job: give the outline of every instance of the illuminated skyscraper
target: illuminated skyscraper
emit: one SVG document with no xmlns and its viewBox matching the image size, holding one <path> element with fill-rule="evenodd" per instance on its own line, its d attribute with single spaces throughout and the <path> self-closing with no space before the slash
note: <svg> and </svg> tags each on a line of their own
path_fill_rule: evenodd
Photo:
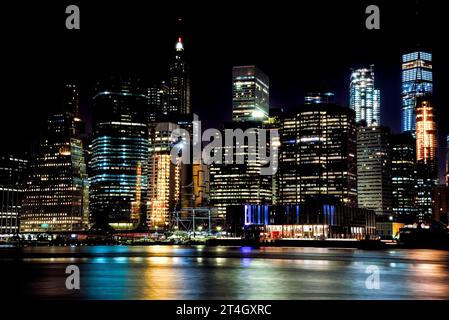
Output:
<svg viewBox="0 0 449 320">
<path fill-rule="evenodd" d="M 149 184 L 149 192 L 147 222 L 149 227 L 153 229 L 164 229 L 169 227 L 169 223 L 179 201 L 180 193 L 180 174 L 181 164 L 172 162 L 170 152 L 172 148 L 178 141 L 172 137 L 173 131 L 180 128 L 177 124 L 168 122 L 161 122 L 150 125 L 150 149 L 148 178 Z"/>
<path fill-rule="evenodd" d="M 416 150 L 417 172 L 417 196 L 418 218 L 419 222 L 428 222 L 432 218 L 433 208 L 433 189 L 438 183 L 438 167 L 437 156 L 438 138 L 437 131 L 436 112 L 430 95 L 421 96 L 416 99 Z"/>
<path fill-rule="evenodd" d="M 415 114 L 416 98 L 423 95 L 431 94 L 433 90 L 432 77 L 432 54 L 420 51 L 406 54 L 402 55 L 402 113 L 401 126 L 402 132 L 406 132 L 415 135 L 416 112 Z"/>
<path fill-rule="evenodd" d="M 0 234 L 4 234 L 8 235 L 17 234 L 19 230 L 19 215 L 21 212 L 28 165 L 28 161 L 12 155 L 1 155 L 0 158 Z"/>
<path fill-rule="evenodd" d="M 218 210 L 218 214 L 224 217 L 226 213 L 226 209 L 228 205 L 256 204 L 271 204 L 272 200 L 272 175 L 261 175 L 261 168 L 263 167 L 258 150 L 258 142 L 253 144 L 248 143 L 253 139 L 249 138 L 244 141 L 237 141 L 231 145 L 225 144 L 222 148 L 222 159 L 210 164 L 210 203 Z M 238 123 L 237 122 L 225 124 L 225 130 L 242 130 L 257 141 L 259 136 L 259 131 L 262 127 L 262 123 L 258 122 L 252 122 Z M 233 163 L 225 163 L 225 159 L 231 151 L 233 155 Z M 237 163 L 237 157 L 242 157 L 243 163 Z"/>
<path fill-rule="evenodd" d="M 353 110 L 335 105 L 321 104 L 312 105 L 308 104 L 284 114 L 282 121 L 280 133 L 281 139 L 281 150 L 279 162 L 279 176 L 280 204 L 294 204 L 318 200 L 322 200 L 327 203 L 339 203 L 352 207 L 357 207 L 357 169 L 356 158 L 357 152 L 355 114 Z"/>
<path fill-rule="evenodd" d="M 269 107 L 269 78 L 255 66 L 235 66 L 232 71 L 233 81 L 233 94 L 232 105 L 233 109 L 232 117 L 234 122 L 255 121 L 262 121 L 268 119 Z"/>
<path fill-rule="evenodd" d="M 357 179 L 358 207 L 370 209 L 375 211 L 376 215 L 382 215 L 386 216 L 392 213 L 391 159 L 390 132 L 389 127 L 377 126 L 368 127 L 364 126 L 359 126 L 357 130 Z"/>
<path fill-rule="evenodd" d="M 392 185 L 393 207 L 393 211 L 396 221 L 407 223 L 414 223 L 417 217 L 416 198 L 416 142 L 412 135 L 407 133 L 397 134 L 391 136 L 392 154 Z"/>
<path fill-rule="evenodd" d="M 78 92 L 76 86 L 66 86 L 66 96 L 63 108 L 64 112 L 51 115 L 48 119 L 46 130 L 40 144 L 38 151 L 32 159 L 30 169 L 30 176 L 23 204 L 23 213 L 20 220 L 20 228 L 22 232 L 69 231 L 86 230 L 89 225 L 89 208 L 88 183 L 83 143 L 80 137 L 82 124 L 77 114 Z"/>
<path fill-rule="evenodd" d="M 96 223 L 96 227 L 103 228 L 109 227 L 128 230 L 146 226 L 146 217 L 149 140 L 148 135 L 148 113 L 147 92 L 140 87 L 137 82 L 126 79 L 111 79 L 99 84 L 93 100 L 94 106 L 94 120 L 93 139 L 91 145 L 90 176 L 91 190 L 91 212 Z"/>
<path fill-rule="evenodd" d="M 191 112 L 190 103 L 190 88 L 189 67 L 186 60 L 183 43 L 180 36 L 175 46 L 175 53 L 169 67 L 169 112 L 177 114 L 188 114 Z"/>
<path fill-rule="evenodd" d="M 373 66 L 368 69 L 365 68 L 353 70 L 350 79 L 350 106 L 356 113 L 356 122 L 365 121 L 368 126 L 379 126 L 381 122 L 380 121 L 380 90 L 375 89 L 374 72 Z"/>
</svg>

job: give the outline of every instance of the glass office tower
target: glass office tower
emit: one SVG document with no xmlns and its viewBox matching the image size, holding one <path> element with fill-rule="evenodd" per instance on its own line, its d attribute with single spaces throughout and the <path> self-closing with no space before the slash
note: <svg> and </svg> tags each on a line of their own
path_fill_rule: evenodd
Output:
<svg viewBox="0 0 449 320">
<path fill-rule="evenodd" d="M 374 70 L 372 65 L 370 69 L 364 68 L 353 70 L 350 79 L 350 108 L 356 112 L 356 122 L 365 121 L 368 126 L 380 126 L 380 90 L 375 89 L 374 76 Z"/>
<path fill-rule="evenodd" d="M 148 136 L 148 112 L 147 92 L 139 86 L 138 82 L 127 79 L 112 78 L 97 85 L 97 94 L 93 97 L 94 111 L 94 118 L 93 139 L 91 145 L 90 176 L 91 191 L 90 195 L 91 203 L 91 212 L 98 228 L 106 228 L 111 227 L 115 229 L 127 230 L 146 227 L 146 214 L 149 141 Z"/>
<path fill-rule="evenodd" d="M 410 133 L 414 135 L 416 127 L 416 114 L 415 110 L 416 106 L 416 98 L 423 95 L 431 94 L 433 90 L 432 65 L 432 54 L 426 52 L 418 51 L 402 55 L 402 111 L 401 126 L 402 132 Z"/>
<path fill-rule="evenodd" d="M 352 109 L 330 104 L 308 104 L 286 113 L 281 121 L 280 135 L 281 139 L 281 150 L 279 162 L 279 180 L 280 204 L 296 204 L 310 201 L 323 200 L 324 202 L 341 204 L 351 207 L 357 207 L 357 170 L 356 157 L 357 153 L 355 113 Z"/>
<path fill-rule="evenodd" d="M 233 82 L 233 86 L 232 90 L 233 94 L 232 105 L 233 109 L 232 114 L 232 118 L 234 122 L 254 121 L 263 121 L 268 118 L 269 110 L 269 78 L 255 66 L 234 66 L 232 72 Z"/>
<path fill-rule="evenodd" d="M 358 207 L 374 210 L 377 216 L 389 216 L 392 212 L 392 197 L 391 174 L 391 159 L 390 130 L 388 127 L 380 126 L 373 126 L 369 127 L 363 126 L 359 126 L 357 130 L 357 177 Z"/>
<path fill-rule="evenodd" d="M 416 198 L 416 142 L 412 135 L 408 133 L 403 133 L 401 134 L 395 134 L 391 136 L 392 162 L 392 185 L 393 207 L 393 213 L 396 221 L 406 223 L 414 223 L 417 217 Z"/>
</svg>

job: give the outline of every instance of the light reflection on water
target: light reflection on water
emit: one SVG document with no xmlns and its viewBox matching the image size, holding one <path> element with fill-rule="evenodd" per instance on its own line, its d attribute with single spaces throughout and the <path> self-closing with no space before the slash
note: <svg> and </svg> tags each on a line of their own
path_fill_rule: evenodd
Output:
<svg viewBox="0 0 449 320">
<path fill-rule="evenodd" d="M 296 248 L 207 247 L 157 246 L 136 247 L 116 246 L 98 246 L 94 247 L 49 247 L 23 248 L 11 263 L 12 251 L 0 250 L 0 269 L 7 268 L 14 281 L 10 281 L 11 285 L 16 281 L 22 281 L 19 294 L 41 298 L 86 299 L 449 299 L 449 252 L 436 250 L 399 250 L 367 251 L 352 249 Z M 78 265 L 81 272 L 81 291 L 70 291 L 65 288 L 65 267 L 70 264 Z M 370 290 L 365 287 L 366 269 L 370 265 L 376 265 L 380 271 L 380 290 Z"/>
</svg>

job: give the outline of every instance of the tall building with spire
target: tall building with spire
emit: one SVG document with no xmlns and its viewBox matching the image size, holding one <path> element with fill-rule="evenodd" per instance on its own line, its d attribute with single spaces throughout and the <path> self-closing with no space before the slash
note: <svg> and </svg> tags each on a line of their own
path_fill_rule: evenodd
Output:
<svg viewBox="0 0 449 320">
<path fill-rule="evenodd" d="M 380 90 L 375 88 L 374 75 L 374 69 L 372 64 L 369 69 L 366 68 L 356 69 L 352 71 L 350 79 L 350 106 L 356 113 L 356 122 L 365 121 L 368 126 L 379 126 L 381 121 L 380 116 Z"/>
<path fill-rule="evenodd" d="M 432 94 L 433 90 L 432 59 L 432 54 L 427 52 L 419 51 L 405 54 L 402 57 L 402 107 L 401 128 L 402 132 L 415 135 L 416 125 L 416 116 L 417 98 L 425 95 Z"/>
<path fill-rule="evenodd" d="M 78 86 L 69 83 L 65 88 L 64 100 L 61 112 L 53 114 L 48 117 L 47 126 L 40 143 L 38 151 L 31 160 L 30 175 L 23 203 L 23 211 L 20 221 L 20 231 L 25 232 L 70 231 L 86 230 L 89 225 L 89 194 L 84 147 L 81 137 L 82 129 L 82 122 L 78 115 L 79 97 Z"/>
<path fill-rule="evenodd" d="M 184 45 L 181 37 L 178 37 L 175 47 L 174 55 L 169 65 L 169 113 L 182 114 L 188 114 L 191 112 L 190 97 L 190 88 L 189 67 L 186 60 L 184 49 Z"/>
</svg>

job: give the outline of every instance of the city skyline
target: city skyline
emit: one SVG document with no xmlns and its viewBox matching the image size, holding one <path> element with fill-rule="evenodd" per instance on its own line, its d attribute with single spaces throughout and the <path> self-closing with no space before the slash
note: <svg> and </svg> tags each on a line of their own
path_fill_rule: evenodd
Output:
<svg viewBox="0 0 449 320">
<path fill-rule="evenodd" d="M 268 27 L 270 32 L 257 34 L 251 39 L 239 37 L 237 29 L 218 16 L 198 14 L 182 6 L 172 10 L 161 5 L 160 12 L 149 12 L 146 20 L 141 13 L 120 10 L 112 4 L 99 19 L 96 15 L 99 9 L 95 4 L 83 4 L 83 27 L 78 34 L 68 33 L 61 28 L 52 28 L 57 22 L 53 15 L 59 8 L 35 8 L 39 12 L 47 10 L 48 21 L 42 25 L 41 41 L 51 49 L 47 56 L 38 52 L 35 57 L 25 59 L 14 69 L 5 69 L 8 82 L 3 85 L 6 101 L 18 108 L 9 108 L 1 121 L 0 142 L 6 151 L 31 151 L 31 145 L 35 145 L 48 112 L 60 106 L 59 87 L 64 80 L 79 80 L 82 94 L 80 109 L 88 130 L 92 129 L 91 108 L 95 83 L 111 74 L 134 73 L 150 82 L 169 79 L 163 76 L 167 69 L 173 47 L 178 39 L 176 17 L 183 17 L 183 44 L 190 63 L 192 95 L 191 109 L 200 115 L 205 127 L 220 127 L 222 120 L 231 121 L 232 66 L 254 64 L 270 77 L 270 105 L 274 107 L 292 108 L 302 103 L 307 92 L 334 92 L 337 104 L 349 106 L 348 90 L 350 69 L 375 65 L 377 87 L 382 91 L 382 124 L 390 127 L 393 133 L 401 132 L 401 73 L 402 55 L 420 48 L 424 50 L 432 49 L 436 105 L 439 119 L 448 118 L 442 93 L 449 82 L 444 76 L 449 67 L 444 59 L 446 51 L 435 30 L 445 29 L 439 20 L 430 18 L 439 14 L 438 5 L 420 5 L 420 18 L 416 19 L 415 4 L 392 5 L 380 2 L 382 25 L 380 30 L 367 30 L 364 26 L 364 4 L 334 4 L 323 2 L 324 9 L 317 4 L 305 4 L 299 13 L 300 23 L 291 13 L 274 11 L 272 17 L 261 9 L 250 15 L 250 6 L 242 5 L 239 12 L 232 12 L 232 3 L 223 10 L 236 18 L 245 16 L 249 25 L 257 15 L 274 23 Z M 445 146 L 444 139 L 449 132 L 447 123 L 439 120 L 440 150 Z M 25 39 L 31 39 L 33 32 L 26 23 L 21 29 Z M 107 28 L 99 26 L 105 15 L 116 22 Z M 29 83 L 28 95 L 18 100 L 22 95 L 21 83 Z M 322 25 L 320 29 L 307 27 L 317 12 L 321 13 L 311 26 Z M 7 37 L 16 50 L 25 49 L 22 45 Z M 304 51 L 309 39 L 322 39 Z M 79 49 L 86 44 L 93 48 L 88 53 Z M 11 140 L 4 135 L 10 132 L 19 138 Z M 444 166 L 444 154 L 440 154 L 440 171 Z M 332 10 L 338 8 L 341 16 L 332 16 Z M 421 19 L 420 30 L 416 31 L 416 21 Z M 144 37 L 152 40 L 144 44 L 139 40 Z M 64 58 L 61 62 L 54 59 L 55 54 Z M 23 130 L 18 130 L 17 123 L 23 123 Z M 20 109 L 30 115 L 24 119 Z M 115 48 L 112 53 L 108 50 L 113 42 Z M 32 38 L 27 47 L 36 45 Z M 403 23 L 398 25 L 395 20 L 399 17 Z M 335 49 L 331 55 L 327 53 L 329 48 Z M 21 50 L 17 57 L 24 56 Z M 117 39 L 114 34 L 123 35 Z M 232 47 L 240 50 L 228 50 Z M 126 25 L 126 21 L 134 22 Z"/>
</svg>

